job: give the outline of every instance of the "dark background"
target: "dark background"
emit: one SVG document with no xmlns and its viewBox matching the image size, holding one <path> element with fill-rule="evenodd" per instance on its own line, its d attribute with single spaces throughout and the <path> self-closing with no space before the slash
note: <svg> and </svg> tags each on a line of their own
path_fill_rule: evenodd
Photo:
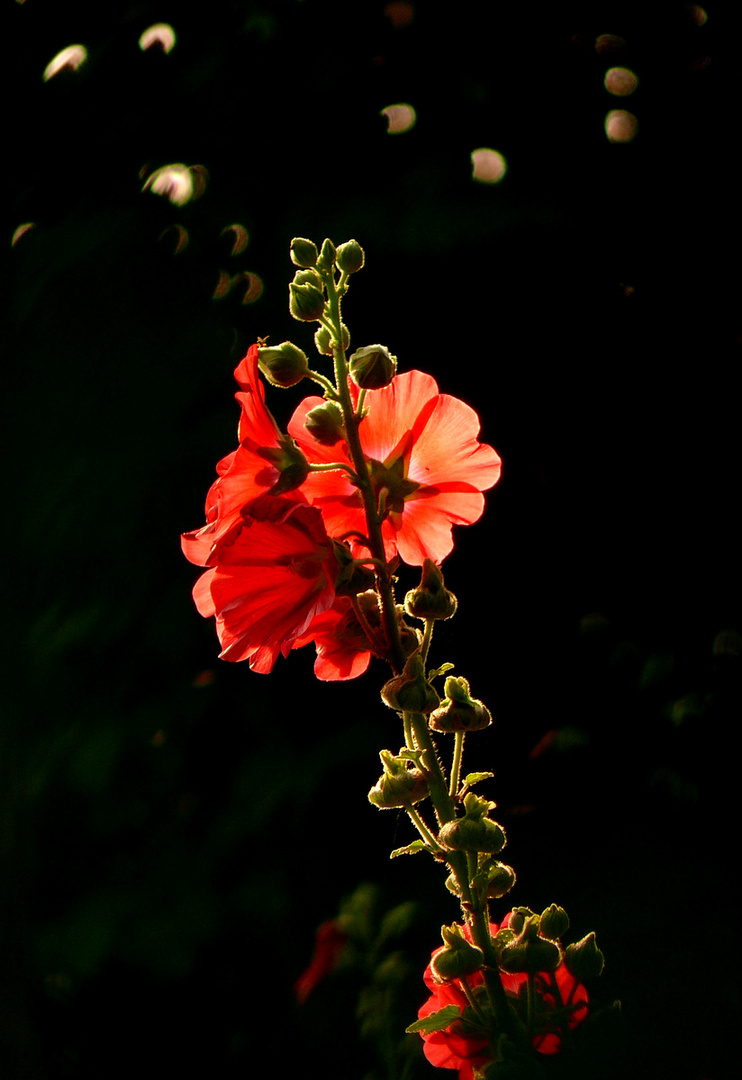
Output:
<svg viewBox="0 0 742 1080">
<path fill-rule="evenodd" d="M 7 11 L 6 294 L 13 304 L 5 360 L 6 540 L 0 781 L 3 1077 L 89 1078 L 201 1066 L 216 1076 L 303 1075 L 309 1069 L 354 1080 L 433 1076 L 416 1039 L 395 1042 L 425 996 L 420 976 L 441 924 L 457 917 L 436 866 L 387 854 L 412 838 L 405 822 L 366 804 L 381 749 L 400 746 L 397 720 L 380 702 L 381 668 L 350 685 L 317 684 L 310 649 L 294 653 L 267 678 L 218 661 L 214 627 L 197 616 L 189 592 L 198 572 L 180 556 L 178 533 L 199 526 L 216 461 L 234 447 L 233 367 L 259 334 L 309 347 L 312 332 L 289 318 L 290 237 L 358 239 L 368 256 L 345 307 L 355 346 L 378 341 L 475 407 L 505 467 L 479 524 L 459 531 L 445 574 L 461 608 L 434 641 L 436 660 L 455 662 L 497 721 L 471 748 L 468 766 L 497 772 L 482 792 L 497 800 L 519 878 L 512 902 L 567 907 L 576 939 L 594 928 L 608 961 L 594 1000 L 623 1003 L 623 1032 L 602 1041 L 619 1075 L 717 1080 L 731 1075 L 740 938 L 730 880 L 736 876 L 741 632 L 738 491 L 739 218 L 734 153 L 738 121 L 738 16 L 677 2 L 528 5 L 239 0 L 196 7 L 148 2 L 91 6 L 30 0 Z M 291 986 L 311 957 L 314 929 L 364 882 L 376 903 L 364 944 L 299 1010 Z M 203 196 L 182 207 L 141 188 L 153 169 L 176 161 L 206 168 Z M 504 153 L 509 171 L 498 186 L 473 182 L 469 153 L 482 145 Z M 383 912 L 413 898 L 420 905 L 389 943 L 369 950 Z M 623 106 L 638 116 L 638 136 L 626 145 L 607 141 L 604 114 Z M 369 1038 L 357 1033 L 355 997 L 371 981 L 365 1001 L 393 1003 Z M 178 37 L 172 53 L 138 50 L 138 35 L 154 21 L 170 21 Z M 86 45 L 88 63 L 43 82 L 44 66 L 63 46 Z M 602 77 L 616 63 L 636 71 L 640 86 L 628 100 L 607 94 Z M 416 127 L 391 136 L 379 111 L 399 101 L 416 107 Z M 272 396 L 275 415 L 285 420 L 304 390 Z M 264 292 L 246 304 L 247 274 L 260 275 Z M 232 254 L 233 223 L 248 230 L 248 247 Z M 615 53 L 595 44 L 606 33 L 620 38 Z M 595 1075 L 612 1075 L 598 1055 Z"/>
</svg>

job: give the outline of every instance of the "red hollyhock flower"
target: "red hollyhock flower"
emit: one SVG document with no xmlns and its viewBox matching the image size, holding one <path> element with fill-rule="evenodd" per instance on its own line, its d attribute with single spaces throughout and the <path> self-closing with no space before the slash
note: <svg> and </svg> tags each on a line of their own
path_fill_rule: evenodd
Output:
<svg viewBox="0 0 742 1080">
<path fill-rule="evenodd" d="M 234 661 L 249 659 L 251 668 L 262 673 L 269 673 L 280 652 L 286 656 L 317 614 L 329 608 L 335 599 L 334 584 L 337 566 L 319 511 L 298 498 L 264 495 L 242 508 L 238 523 L 222 536 L 215 555 L 215 565 L 200 577 L 192 592 L 199 612 L 206 617 L 215 616 L 217 631 L 222 647 L 221 658 Z"/>
<path fill-rule="evenodd" d="M 429 963 L 424 973 L 425 983 L 432 995 L 421 1007 L 418 1013 L 420 1019 L 453 1004 L 461 1007 L 462 1019 L 454 1021 L 446 1030 L 422 1034 L 425 1057 L 435 1066 L 459 1070 L 459 1080 L 473 1080 L 475 1070 L 491 1060 L 488 1035 L 477 1024 L 469 1021 L 472 1014 L 460 980 L 454 979 L 441 983 L 436 981 Z M 558 1012 L 565 1010 L 567 1028 L 572 1029 L 588 1015 L 588 996 L 585 987 L 570 974 L 562 962 L 554 973 L 543 972 L 535 975 L 536 994 L 541 1006 L 540 1017 L 545 1030 L 533 1036 L 533 1047 L 541 1053 L 548 1055 L 558 1053 L 562 1038 L 557 1032 L 546 1030 L 550 1025 L 559 1026 Z M 510 974 L 500 971 L 501 982 L 508 996 L 523 1002 L 523 1010 L 516 1009 L 524 1018 L 527 973 Z M 485 983 L 481 971 L 467 977 L 468 985 L 473 989 Z M 493 937 L 498 931 L 497 924 L 489 923 Z M 464 926 L 464 934 L 471 941 L 469 927 Z M 442 947 L 433 952 L 431 959 L 442 951 Z M 507 915 L 502 925 L 507 926 L 509 919 Z"/>
<path fill-rule="evenodd" d="M 357 618 L 350 599 L 342 596 L 336 598 L 332 607 L 315 616 L 304 634 L 295 641 L 293 647 L 297 648 L 312 642 L 316 644 L 317 656 L 314 667 L 315 676 L 324 681 L 341 681 L 353 679 L 364 673 L 368 667 L 372 654 L 367 636 Z M 378 603 L 374 594 L 374 604 Z"/>
<path fill-rule="evenodd" d="M 293 448 L 279 430 L 265 403 L 265 388 L 258 371 L 258 345 L 253 345 L 235 370 L 235 377 L 241 389 L 235 396 L 242 409 L 238 428 L 239 447 L 220 461 L 217 466 L 218 478 L 209 489 L 205 505 L 207 524 L 199 529 L 183 534 L 181 544 L 185 555 L 192 562 L 200 566 L 213 565 L 218 557 L 218 546 L 231 529 L 240 524 L 242 507 L 264 493 L 278 494 L 299 485 L 306 474 L 306 465 L 297 450 Z"/>
<path fill-rule="evenodd" d="M 387 560 L 397 554 L 410 565 L 421 565 L 427 556 L 438 564 L 452 549 L 451 525 L 474 523 L 482 513 L 484 502 L 482 492 L 499 480 L 501 461 L 492 447 L 478 442 L 479 422 L 476 412 L 459 399 L 440 393 L 434 378 L 415 370 L 396 376 L 387 387 L 368 392 L 363 402 L 367 412 L 358 430 L 378 499 L 383 496 L 387 512 L 382 527 Z M 301 488 L 311 503 L 321 509 L 329 535 L 339 536 L 354 530 L 364 534 L 366 526 L 360 493 L 344 470 L 311 473 Z M 287 428 L 311 463 L 351 462 L 344 442 L 328 447 L 316 441 L 303 426 L 308 412 L 323 401 L 315 396 L 300 403 Z M 363 556 L 367 550 L 354 540 L 354 554 Z M 355 402 L 359 390 L 351 383 Z"/>
</svg>

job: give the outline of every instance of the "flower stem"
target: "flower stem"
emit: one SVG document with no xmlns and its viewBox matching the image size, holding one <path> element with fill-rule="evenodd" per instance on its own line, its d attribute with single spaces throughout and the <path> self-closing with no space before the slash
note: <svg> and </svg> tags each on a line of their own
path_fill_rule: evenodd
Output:
<svg viewBox="0 0 742 1080">
<path fill-rule="evenodd" d="M 429 829 L 418 811 L 410 803 L 405 809 L 416 828 L 427 845 L 434 851 L 439 854 L 445 853 L 443 848 L 442 848 L 433 834 Z"/>
<path fill-rule="evenodd" d="M 340 300 L 345 288 L 344 277 L 340 278 L 341 292 L 336 286 L 333 272 L 332 268 L 323 275 L 326 284 L 331 325 L 334 339 L 337 343 L 334 352 L 336 388 L 345 423 L 347 445 L 356 474 L 356 481 L 364 506 L 371 555 L 385 565 L 385 553 L 381 525 L 367 463 L 361 444 L 359 430 L 360 420 L 354 410 L 348 383 L 348 368 L 342 341 Z M 389 574 L 386 570 L 377 572 L 377 585 L 380 601 L 381 617 L 389 651 L 389 661 L 396 675 L 401 672 L 405 662 L 401 641 L 392 586 Z"/>
<path fill-rule="evenodd" d="M 460 780 L 461 766 L 465 732 L 463 731 L 455 731 L 454 753 L 451 770 L 449 793 L 451 797 L 455 799 L 458 791 Z"/>
</svg>

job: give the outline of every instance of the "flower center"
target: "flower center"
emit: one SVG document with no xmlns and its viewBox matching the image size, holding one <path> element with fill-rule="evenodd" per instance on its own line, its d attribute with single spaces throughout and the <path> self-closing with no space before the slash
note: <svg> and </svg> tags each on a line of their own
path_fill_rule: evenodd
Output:
<svg viewBox="0 0 742 1080">
<path fill-rule="evenodd" d="M 374 459 L 368 459 L 371 482 L 379 506 L 382 492 L 386 492 L 383 504 L 387 512 L 403 513 L 405 499 L 419 488 L 419 484 L 408 479 L 405 473 L 406 467 L 404 456 L 400 456 L 390 463 L 383 463 Z"/>
</svg>

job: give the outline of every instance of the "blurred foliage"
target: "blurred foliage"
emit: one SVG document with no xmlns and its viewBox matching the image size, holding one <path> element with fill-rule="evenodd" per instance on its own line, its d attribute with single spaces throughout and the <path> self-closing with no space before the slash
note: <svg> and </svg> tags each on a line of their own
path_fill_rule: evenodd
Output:
<svg viewBox="0 0 742 1080">
<path fill-rule="evenodd" d="M 301 338 L 286 309 L 290 236 L 360 240 L 368 259 L 346 307 L 355 345 L 382 340 L 407 368 L 421 366 L 480 411 L 484 437 L 502 453 L 506 469 L 479 526 L 462 532 L 446 570 L 461 610 L 434 643 L 492 709 L 496 724 L 472 746 L 468 768 L 495 769 L 486 794 L 498 800 L 518 875 L 516 902 L 565 904 L 575 927 L 595 928 L 607 960 L 601 1004 L 622 998 L 632 1073 L 692 1080 L 727 1076 L 739 996 L 732 979 L 739 947 L 707 948 L 702 919 L 731 920 L 741 662 L 740 563 L 737 555 L 739 270 L 711 263 L 713 240 L 732 247 L 739 228 L 732 154 L 738 99 L 738 75 L 724 48 L 738 37 L 738 17 L 679 2 L 497 6 L 475 2 L 457 6 L 363 0 L 216 0 L 206 9 L 141 2 L 112 5 L 26 0 L 5 13 L 13 57 L 12 107 L 7 113 L 6 292 L 12 304 L 3 396 L 7 515 L 0 755 L 0 867 L 2 1075 L 23 1080 L 128 1076 L 147 1064 L 168 1074 L 200 1066 L 223 1077 L 251 1075 L 266 1060 L 287 1075 L 319 1066 L 347 1078 L 431 1076 L 415 1039 L 398 1039 L 425 994 L 420 975 L 453 908 L 435 867 L 416 857 L 388 862 L 388 851 L 410 840 L 405 822 L 365 804 L 381 750 L 401 738 L 371 673 L 358 686 L 317 685 L 309 651 L 294 654 L 267 679 L 216 661 L 216 635 L 191 606 L 194 571 L 179 554 L 178 533 L 198 525 L 216 460 L 233 448 L 237 414 L 231 370 L 257 335 Z M 299 1009 L 291 988 L 308 960 L 314 928 L 350 896 L 373 896 L 360 962 Z M 638 138 L 621 147 L 605 139 L 605 66 L 618 58 L 638 73 Z M 144 186 L 158 168 L 187 165 L 200 195 L 180 205 Z M 484 145 L 503 152 L 509 171 L 498 186 L 472 182 L 470 151 Z M 418 120 L 409 133 L 389 135 L 381 109 L 398 101 L 413 104 Z M 42 80 L 51 57 L 75 41 L 87 46 L 87 62 Z M 412 925 L 378 946 L 385 910 L 405 912 L 409 899 L 420 901 Z M 177 32 L 172 52 L 137 46 L 142 30 L 165 19 Z M 281 419 L 304 392 L 273 395 Z M 596 45 L 609 32 L 625 42 L 616 55 Z"/>
</svg>

